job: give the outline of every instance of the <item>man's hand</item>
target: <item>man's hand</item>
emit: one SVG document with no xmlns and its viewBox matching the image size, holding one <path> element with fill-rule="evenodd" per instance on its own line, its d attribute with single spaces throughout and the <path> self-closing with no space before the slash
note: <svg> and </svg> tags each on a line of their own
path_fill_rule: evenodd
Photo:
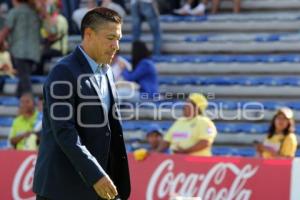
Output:
<svg viewBox="0 0 300 200">
<path fill-rule="evenodd" d="M 96 182 L 93 186 L 94 189 L 101 198 L 108 199 L 114 199 L 118 194 L 116 187 L 108 176 L 104 176 Z"/>
</svg>

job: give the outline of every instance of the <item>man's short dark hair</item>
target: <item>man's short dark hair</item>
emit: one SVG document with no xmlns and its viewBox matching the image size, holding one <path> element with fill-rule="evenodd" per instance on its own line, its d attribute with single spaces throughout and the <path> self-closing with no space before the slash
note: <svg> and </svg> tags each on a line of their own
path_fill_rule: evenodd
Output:
<svg viewBox="0 0 300 200">
<path fill-rule="evenodd" d="M 116 12 L 110 9 L 102 7 L 97 7 L 93 9 L 87 12 L 87 13 L 83 18 L 82 22 L 81 23 L 81 35 L 83 39 L 84 37 L 84 31 L 86 28 L 90 28 L 96 31 L 99 26 L 105 23 L 110 22 L 118 23 L 118 24 L 122 23 L 122 17 Z"/>
</svg>

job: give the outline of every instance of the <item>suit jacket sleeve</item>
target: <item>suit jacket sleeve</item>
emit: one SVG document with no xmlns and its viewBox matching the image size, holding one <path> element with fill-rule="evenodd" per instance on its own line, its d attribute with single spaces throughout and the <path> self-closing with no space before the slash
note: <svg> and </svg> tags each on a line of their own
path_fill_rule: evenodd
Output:
<svg viewBox="0 0 300 200">
<path fill-rule="evenodd" d="M 91 186 L 107 173 L 105 172 L 96 159 L 82 143 L 76 128 L 76 120 L 75 116 L 77 111 L 75 104 L 76 90 L 77 92 L 76 81 L 71 72 L 65 65 L 58 65 L 51 72 L 44 86 L 45 105 L 47 108 L 47 115 L 50 115 L 50 125 L 56 141 L 62 150 L 69 159 L 74 167 L 86 184 Z"/>
</svg>

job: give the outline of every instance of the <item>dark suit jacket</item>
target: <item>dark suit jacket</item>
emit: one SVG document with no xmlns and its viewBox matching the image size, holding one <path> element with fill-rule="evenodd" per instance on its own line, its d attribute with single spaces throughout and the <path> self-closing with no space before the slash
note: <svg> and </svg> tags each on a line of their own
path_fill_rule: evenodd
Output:
<svg viewBox="0 0 300 200">
<path fill-rule="evenodd" d="M 43 129 L 39 151 L 35 169 L 33 191 L 41 196 L 54 200 L 94 200 L 99 199 L 92 186 L 105 174 L 108 174 L 116 186 L 121 199 L 128 199 L 130 192 L 130 183 L 128 163 L 120 121 L 112 116 L 120 116 L 116 106 L 112 107 L 109 112 L 105 111 L 101 105 L 101 95 L 95 78 L 90 66 L 78 46 L 75 51 L 61 60 L 54 68 L 49 75 L 43 87 L 44 99 L 44 108 Z M 107 73 L 107 77 L 109 81 L 111 100 L 112 104 L 117 101 L 117 96 L 114 85 L 112 72 L 110 68 Z M 108 123 L 104 123 L 105 119 Z"/>
</svg>

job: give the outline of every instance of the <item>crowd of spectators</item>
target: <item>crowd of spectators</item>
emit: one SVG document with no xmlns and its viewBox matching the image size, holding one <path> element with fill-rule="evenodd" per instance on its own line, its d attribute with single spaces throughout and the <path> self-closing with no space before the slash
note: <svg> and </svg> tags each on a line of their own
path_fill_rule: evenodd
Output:
<svg viewBox="0 0 300 200">
<path fill-rule="evenodd" d="M 116 11 L 123 17 L 131 14 L 132 22 L 132 41 L 131 62 L 120 55 L 116 55 L 112 64 L 112 68 L 121 93 L 125 86 L 125 95 L 128 88 L 133 88 L 138 95 L 145 93 L 151 97 L 158 93 L 158 74 L 155 64 L 151 58 L 152 55 L 160 55 L 163 43 L 159 20 L 159 13 L 182 15 L 203 15 L 208 13 L 217 14 L 221 0 L 186 0 L 182 1 L 178 0 L 164 1 L 156 0 L 86 0 L 84 7 L 80 6 L 83 1 L 77 0 L 12 0 L 0 1 L 0 87 L 2 87 L 5 78 L 17 76 L 19 80 L 16 96 L 20 98 L 20 105 L 18 114 L 14 121 L 9 136 L 9 140 L 13 147 L 19 150 L 34 150 L 38 149 L 39 135 L 41 131 L 42 107 L 42 97 L 37 100 L 33 97 L 30 77 L 32 74 L 39 75 L 45 75 L 44 65 L 54 57 L 60 57 L 65 55 L 69 52 L 68 45 L 68 34 L 79 34 L 81 20 L 88 10 L 96 6 L 107 7 Z M 183 112 L 183 117 L 177 120 L 165 134 L 159 127 L 153 128 L 146 134 L 146 139 L 149 144 L 148 152 L 155 151 L 169 153 L 177 153 L 201 156 L 212 156 L 211 149 L 217 133 L 215 125 L 204 113 L 208 103 L 205 97 L 201 94 L 191 94 L 187 99 Z M 264 141 L 255 142 L 257 155 L 264 158 L 279 157 L 291 157 L 295 156 L 297 144 L 293 111 L 287 108 L 283 108 L 278 110 L 271 122 L 269 133 Z M 153 47 L 151 52 L 145 42 L 141 41 L 142 31 L 141 26 L 143 21 L 147 21 L 153 36 Z M 233 13 L 240 13 L 240 0 L 233 0 Z M 209 4 L 212 11 L 207 10 Z"/>
</svg>

